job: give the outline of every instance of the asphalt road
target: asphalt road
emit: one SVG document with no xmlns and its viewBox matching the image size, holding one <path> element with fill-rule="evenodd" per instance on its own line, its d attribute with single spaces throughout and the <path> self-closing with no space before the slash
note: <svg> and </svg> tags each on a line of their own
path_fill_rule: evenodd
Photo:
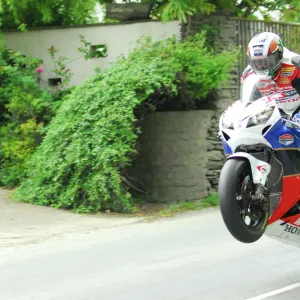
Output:
<svg viewBox="0 0 300 300">
<path fill-rule="evenodd" d="M 166 219 L 149 223 L 136 223 L 114 228 L 96 230 L 87 234 L 74 234 L 64 238 L 31 245 L 0 249 L 0 300 L 6 300 L 114 300 L 207 300 L 254 300 L 267 299 L 271 300 L 300 299 L 300 276 L 299 249 L 265 237 L 258 242 L 250 245 L 239 243 L 230 236 L 223 224 L 218 209 L 188 214 L 172 219 Z"/>
</svg>

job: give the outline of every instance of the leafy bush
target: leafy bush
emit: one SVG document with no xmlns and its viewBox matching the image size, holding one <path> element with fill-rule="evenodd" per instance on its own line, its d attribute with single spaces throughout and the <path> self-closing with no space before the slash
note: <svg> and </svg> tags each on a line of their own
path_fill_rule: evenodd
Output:
<svg viewBox="0 0 300 300">
<path fill-rule="evenodd" d="M 170 98 L 176 95 L 182 87 L 188 87 L 190 91 L 195 97 L 204 96 L 212 89 L 218 86 L 225 80 L 237 56 L 236 51 L 230 51 L 219 54 L 211 53 L 204 47 L 205 39 L 203 34 L 199 34 L 183 42 L 178 42 L 175 37 L 164 41 L 153 42 L 148 38 L 140 42 L 140 46 L 131 52 L 127 58 L 122 57 L 110 68 L 87 80 L 82 87 L 77 87 L 69 97 L 64 101 L 57 114 L 48 127 L 47 134 L 35 153 L 30 160 L 27 169 L 27 177 L 16 191 L 16 199 L 37 204 L 70 209 L 81 212 L 97 211 L 109 208 L 114 211 L 129 211 L 131 207 L 131 196 L 128 190 L 125 177 L 122 172 L 130 163 L 136 152 L 135 145 L 139 131 L 136 125 L 137 118 L 134 113 L 135 108 L 155 95 L 163 95 Z"/>
<path fill-rule="evenodd" d="M 52 95 L 47 91 L 42 91 L 38 83 L 37 83 L 35 70 L 39 64 L 39 60 L 24 56 L 21 53 L 8 50 L 3 43 L 0 47 L 0 147 L 0 160 L 1 164 L 0 171 L 0 184 L 7 186 L 14 186 L 18 184 L 20 179 L 23 175 L 25 163 L 34 151 L 36 146 L 40 143 L 42 138 L 44 125 L 48 123 L 56 111 L 59 101 L 54 101 Z"/>
</svg>

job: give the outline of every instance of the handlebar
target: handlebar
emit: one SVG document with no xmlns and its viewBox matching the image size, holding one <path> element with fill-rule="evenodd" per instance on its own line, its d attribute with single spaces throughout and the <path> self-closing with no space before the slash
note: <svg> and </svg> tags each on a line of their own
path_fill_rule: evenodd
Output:
<svg viewBox="0 0 300 300">
<path fill-rule="evenodd" d="M 300 128 L 300 125 L 297 123 L 293 121 L 287 119 L 281 118 L 284 122 L 286 122 L 290 123 L 298 128 Z"/>
</svg>

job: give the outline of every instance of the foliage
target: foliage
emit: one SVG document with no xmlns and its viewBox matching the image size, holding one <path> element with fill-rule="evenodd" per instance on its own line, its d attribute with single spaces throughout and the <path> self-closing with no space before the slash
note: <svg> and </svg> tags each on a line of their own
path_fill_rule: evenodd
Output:
<svg viewBox="0 0 300 300">
<path fill-rule="evenodd" d="M 136 125 L 137 119 L 134 113 L 136 107 L 153 95 L 162 94 L 169 98 L 179 93 L 182 86 L 187 86 L 195 96 L 206 95 L 211 89 L 221 85 L 224 80 L 228 78 L 228 73 L 237 57 L 237 53 L 230 51 L 219 54 L 213 53 L 204 47 L 205 39 L 203 34 L 199 34 L 180 43 L 174 37 L 164 41 L 152 42 L 149 37 L 139 42 L 140 46 L 131 52 L 127 58 L 122 57 L 111 67 L 89 79 L 80 87 L 75 88 L 72 94 L 64 101 L 57 114 L 48 127 L 46 136 L 27 165 L 26 178 L 22 182 L 15 195 L 16 199 L 37 204 L 69 209 L 82 212 L 110 209 L 114 211 L 129 211 L 131 207 L 131 196 L 128 190 L 128 181 L 123 172 L 124 168 L 129 165 L 137 151 L 135 145 L 139 129 Z"/>
<path fill-rule="evenodd" d="M 20 1 L 12 0 L 0 0 L 0 17 L 4 28 L 23 28 L 24 24 L 28 26 L 61 25 L 88 24 L 97 22 L 95 15 L 97 4 L 103 4 L 115 2 L 112 0 L 91 0 L 87 1 L 81 0 L 56 0 L 58 1 L 46 0 L 41 1 L 35 0 L 24 0 Z M 298 0 L 281 0 L 277 1 L 271 0 L 194 0 L 141 0 L 142 3 L 150 3 L 150 7 L 149 16 L 167 21 L 177 19 L 184 23 L 188 22 L 189 17 L 197 12 L 209 14 L 218 8 L 230 9 L 236 16 L 248 18 L 258 18 L 253 14 L 259 11 L 265 20 L 269 20 L 273 18 L 271 13 L 276 11 L 280 13 L 281 20 L 291 22 L 299 22 L 300 18 L 300 5 Z M 122 2 L 140 2 L 135 0 L 125 0 Z M 117 22 L 117 20 L 113 20 L 105 19 L 105 22 Z"/>
<path fill-rule="evenodd" d="M 253 14 L 258 11 L 262 16 L 265 21 L 271 21 L 275 18 L 271 15 L 273 15 L 275 11 L 280 13 L 280 21 L 295 22 L 299 21 L 299 0 L 282 0 L 278 1 L 268 0 L 253 0 L 249 1 L 245 0 L 241 1 L 235 1 L 223 0 L 222 2 L 227 4 L 234 11 L 236 15 L 241 17 L 248 18 L 248 17 L 253 18 Z"/>
<path fill-rule="evenodd" d="M 164 9 L 162 13 L 162 20 L 164 21 L 168 21 L 176 19 L 180 20 L 182 22 L 186 23 L 187 21 L 186 15 L 190 16 L 194 14 L 199 11 L 205 13 L 209 14 L 215 10 L 215 5 L 212 4 L 205 0 L 169 0 L 167 4 L 164 7 Z"/>
<path fill-rule="evenodd" d="M 15 186 L 23 175 L 24 165 L 27 160 L 35 150 L 36 145 L 40 143 L 43 135 L 43 126 L 48 123 L 59 105 L 59 101 L 54 101 L 49 92 L 41 90 L 37 82 L 35 70 L 41 61 L 22 55 L 21 53 L 8 50 L 5 45 L 1 45 L 0 50 L 0 116 L 0 159 L 1 163 L 0 176 L 0 184 L 8 186 Z"/>
<path fill-rule="evenodd" d="M 81 45 L 83 46 L 78 48 L 78 51 L 83 54 L 84 59 L 87 60 L 91 58 L 91 54 L 90 47 L 92 44 L 86 40 L 84 36 L 80 35 L 80 40 L 83 45 Z"/>
<path fill-rule="evenodd" d="M 203 32 L 204 33 L 206 37 L 205 42 L 205 47 L 209 49 L 210 51 L 217 50 L 216 47 L 215 43 L 217 39 L 217 34 L 218 32 L 217 27 L 214 26 L 210 24 L 203 24 L 205 25 L 198 26 L 198 32 L 201 33 Z"/>
<path fill-rule="evenodd" d="M 56 74 L 57 77 L 62 78 L 62 83 L 59 89 L 62 89 L 69 84 L 73 75 L 68 67 L 67 69 L 66 62 L 68 59 L 68 58 L 61 56 L 57 58 L 56 56 L 57 50 L 54 46 L 51 46 L 48 50 L 48 52 L 52 60 L 54 66 L 54 70 L 51 71 L 55 74 Z"/>
<path fill-rule="evenodd" d="M 291 21 L 300 23 L 300 1 L 298 0 L 294 0 L 292 1 L 287 1 L 290 2 L 287 7 L 286 7 L 280 11 L 281 13 L 281 21 L 289 22 Z"/>
<path fill-rule="evenodd" d="M 279 13 L 280 21 L 293 22 L 299 22 L 299 11 L 300 5 L 298 0 L 281 0 L 277 1 L 271 0 L 234 0 L 220 0 L 214 1 L 210 0 L 210 2 L 214 3 L 217 7 L 229 9 L 233 12 L 236 16 L 244 18 L 257 19 L 257 16 L 253 15 L 256 13 L 260 13 L 264 21 L 274 21 L 274 13 Z"/>
<path fill-rule="evenodd" d="M 188 17 L 196 13 L 200 12 L 208 14 L 219 8 L 231 10 L 234 15 L 240 17 L 253 19 L 257 19 L 258 17 L 254 15 L 257 11 L 261 14 L 264 20 L 273 20 L 274 18 L 272 13 L 277 12 L 280 14 L 280 20 L 288 22 L 300 22 L 300 0 L 281 0 L 277 1 L 271 0 L 224 0 L 142 0 L 141 3 L 150 3 L 150 14 L 152 18 L 158 18 L 167 21 L 177 19 L 184 23 L 188 22 Z M 101 4 L 114 2 L 111 0 L 100 0 Z M 124 0 L 123 2 L 137 2 L 136 0 Z"/>
<path fill-rule="evenodd" d="M 79 24 L 94 23 L 95 21 L 94 14 L 96 5 L 98 1 L 94 0 L 85 1 L 83 0 L 59 0 L 55 1 L 51 0 L 21 0 L 23 1 L 15 0 L 0 0 L 0 19 L 2 19 L 2 23 L 5 28 L 14 28 L 23 23 L 29 26 L 58 25 L 66 25 Z"/>
</svg>

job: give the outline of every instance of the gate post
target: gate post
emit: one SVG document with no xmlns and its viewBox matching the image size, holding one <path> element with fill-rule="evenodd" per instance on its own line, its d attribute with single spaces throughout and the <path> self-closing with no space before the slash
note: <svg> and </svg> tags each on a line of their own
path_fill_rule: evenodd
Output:
<svg viewBox="0 0 300 300">
<path fill-rule="evenodd" d="M 240 75 L 238 71 L 238 63 L 237 61 L 236 66 L 232 72 L 227 86 L 217 90 L 217 100 L 215 104 L 216 108 L 213 113 L 212 120 L 207 133 L 207 156 L 208 158 L 206 166 L 206 179 L 211 191 L 216 191 L 218 186 L 219 177 L 224 161 L 223 149 L 220 141 L 217 137 L 218 131 L 218 123 L 221 113 L 234 101 L 238 99 L 239 95 L 239 85 Z M 194 15 L 190 20 L 189 24 L 182 25 L 181 32 L 182 40 L 189 34 L 194 34 L 200 30 L 203 25 L 211 25 L 215 28 L 217 33 L 213 41 L 211 41 L 220 52 L 228 48 L 228 46 L 232 45 L 236 46 L 238 42 L 237 35 L 237 24 L 236 20 L 232 18 L 234 14 L 229 10 L 217 10 L 216 12 L 209 15 L 205 15 L 201 13 Z"/>
</svg>

